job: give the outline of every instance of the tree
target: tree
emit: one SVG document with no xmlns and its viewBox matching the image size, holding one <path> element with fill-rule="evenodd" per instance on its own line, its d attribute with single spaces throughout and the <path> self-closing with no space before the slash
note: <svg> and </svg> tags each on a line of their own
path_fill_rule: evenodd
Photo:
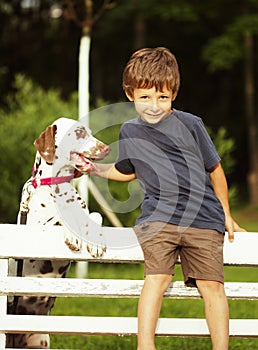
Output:
<svg viewBox="0 0 258 350">
<path fill-rule="evenodd" d="M 249 173 L 247 178 L 249 188 L 250 202 L 253 204 L 258 204 L 258 117 L 255 104 L 255 82 L 254 78 L 255 74 L 254 59 L 254 38 L 258 33 L 258 1 L 252 1 L 254 14 L 246 2 L 242 12 L 229 24 L 224 33 L 212 40 L 206 47 L 203 52 L 203 56 L 209 63 L 209 68 L 211 72 L 215 72 L 219 70 L 226 70 L 231 69 L 234 64 L 240 60 L 244 60 L 244 84 L 245 106 L 248 129 Z"/>
</svg>

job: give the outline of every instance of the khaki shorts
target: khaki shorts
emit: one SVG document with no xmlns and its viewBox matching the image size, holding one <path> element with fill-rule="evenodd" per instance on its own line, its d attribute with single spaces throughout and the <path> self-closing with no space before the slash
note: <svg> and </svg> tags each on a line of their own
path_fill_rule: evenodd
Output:
<svg viewBox="0 0 258 350">
<path fill-rule="evenodd" d="M 185 282 L 189 286 L 196 286 L 195 279 L 206 280 L 212 280 L 224 283 L 223 249 L 224 235 L 215 230 L 207 229 L 202 229 L 190 227 L 182 227 L 161 222 L 147 222 L 134 227 L 135 232 L 144 254 L 145 266 L 145 275 L 156 274 L 163 274 L 174 275 L 174 266 L 179 257 L 180 259 Z"/>
</svg>

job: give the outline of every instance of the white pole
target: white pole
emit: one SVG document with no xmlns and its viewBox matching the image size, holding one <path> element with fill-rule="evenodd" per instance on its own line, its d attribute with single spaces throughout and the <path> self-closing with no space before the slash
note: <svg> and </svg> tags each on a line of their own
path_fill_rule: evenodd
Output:
<svg viewBox="0 0 258 350">
<path fill-rule="evenodd" d="M 91 39 L 90 34 L 83 33 L 81 37 L 80 43 L 79 56 L 79 69 L 78 86 L 79 120 L 83 119 L 83 120 L 87 127 L 89 127 L 89 67 L 90 49 Z M 83 176 L 77 180 L 77 188 L 79 193 L 88 206 L 88 187 L 90 187 L 92 193 L 100 205 L 102 204 L 103 209 L 113 225 L 119 227 L 123 226 L 116 216 L 111 210 L 101 194 L 93 183 L 89 183 L 87 176 Z M 76 277 L 81 278 L 85 277 L 87 274 L 88 264 L 85 262 L 76 262 Z"/>
<path fill-rule="evenodd" d="M 91 38 L 90 40 L 90 35 L 82 34 L 80 42 L 79 57 L 79 73 L 78 82 L 79 116 L 79 120 L 83 119 L 83 120 L 87 127 L 89 127 L 89 62 L 90 44 Z M 88 204 L 87 178 L 85 175 L 79 179 L 78 184 L 78 190 L 80 194 L 87 204 Z"/>
<path fill-rule="evenodd" d="M 79 80 L 78 84 L 79 98 L 79 119 L 84 118 L 88 119 L 87 120 L 87 124 L 89 124 L 89 120 L 88 116 L 89 112 L 89 61 L 90 45 L 91 39 L 89 34 L 82 34 L 80 42 L 79 57 Z"/>
<path fill-rule="evenodd" d="M 90 45 L 91 39 L 89 34 L 83 33 L 80 40 L 79 57 L 79 67 L 78 86 L 79 120 L 83 119 L 83 120 L 87 127 L 89 127 L 89 63 Z M 78 180 L 77 185 L 78 191 L 88 206 L 88 192 L 87 188 L 88 182 L 87 176 L 83 176 Z M 75 273 L 77 278 L 83 278 L 87 276 L 88 268 L 88 262 L 77 262 L 75 266 Z"/>
</svg>

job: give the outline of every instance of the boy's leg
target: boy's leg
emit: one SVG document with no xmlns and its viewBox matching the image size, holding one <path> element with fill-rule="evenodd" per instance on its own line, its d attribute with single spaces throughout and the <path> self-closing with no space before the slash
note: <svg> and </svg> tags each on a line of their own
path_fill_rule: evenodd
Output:
<svg viewBox="0 0 258 350">
<path fill-rule="evenodd" d="M 229 336 L 229 315 L 228 304 L 224 289 L 224 285 L 220 282 L 203 280 L 196 280 L 197 286 L 203 298 L 206 318 L 211 337 L 212 343 L 212 350 L 228 350 Z"/>
<path fill-rule="evenodd" d="M 201 229 L 190 227 L 185 230 L 182 235 L 183 237 L 182 241 L 183 245 L 180 252 L 181 262 L 184 274 L 186 284 L 195 280 L 197 286 L 204 300 L 205 314 L 211 337 L 213 350 L 228 350 L 229 335 L 229 313 L 227 300 L 224 289 L 224 283 L 223 251 L 224 235 L 215 230 L 205 229 Z"/>
<path fill-rule="evenodd" d="M 169 275 L 156 274 L 158 275 L 148 275 L 146 276 L 144 284 L 139 301 L 138 308 L 138 350 L 156 350 L 154 341 L 156 325 L 157 323 L 162 303 L 163 295 L 166 290 L 171 282 L 173 276 Z"/>
</svg>

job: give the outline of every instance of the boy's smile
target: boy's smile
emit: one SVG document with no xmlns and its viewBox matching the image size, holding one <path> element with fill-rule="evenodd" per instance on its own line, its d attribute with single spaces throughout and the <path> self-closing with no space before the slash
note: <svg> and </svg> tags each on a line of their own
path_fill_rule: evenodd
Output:
<svg viewBox="0 0 258 350">
<path fill-rule="evenodd" d="M 168 90 L 166 86 L 164 86 L 162 91 L 157 91 L 155 87 L 149 88 L 135 88 L 132 96 L 127 96 L 129 100 L 134 102 L 136 110 L 139 114 L 142 120 L 146 122 L 151 124 L 155 124 L 159 122 L 168 116 L 171 112 L 173 97 L 172 91 Z"/>
</svg>

